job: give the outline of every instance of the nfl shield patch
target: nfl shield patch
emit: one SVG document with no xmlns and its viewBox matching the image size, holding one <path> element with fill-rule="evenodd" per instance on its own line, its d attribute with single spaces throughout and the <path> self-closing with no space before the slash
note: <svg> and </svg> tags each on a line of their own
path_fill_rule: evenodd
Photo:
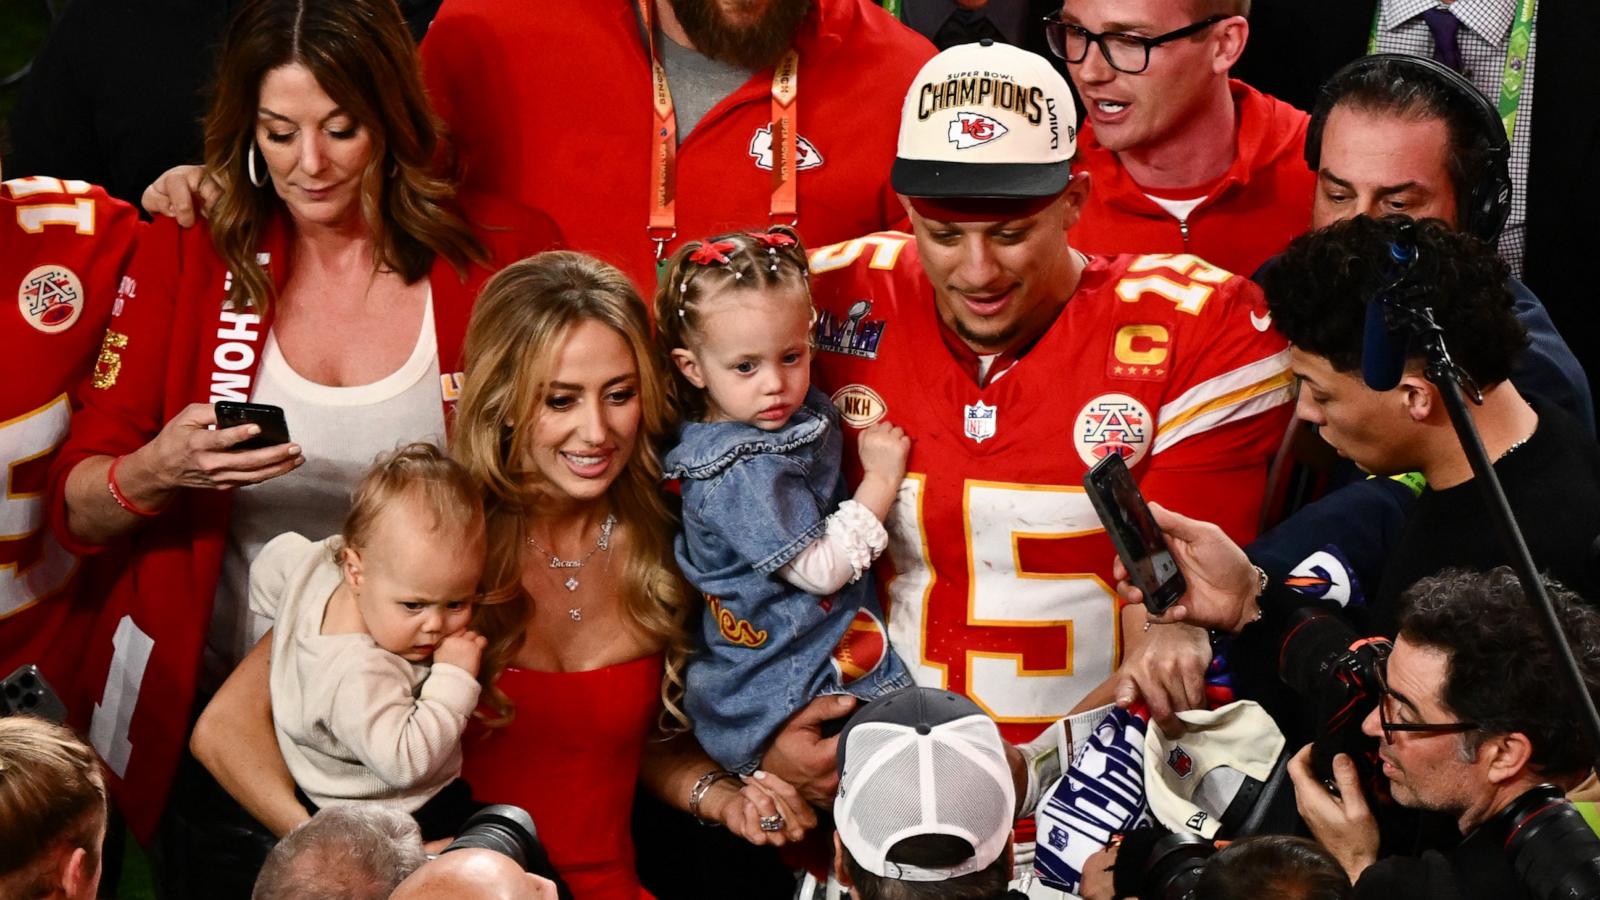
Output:
<svg viewBox="0 0 1600 900">
<path fill-rule="evenodd" d="M 979 400 L 976 404 L 964 406 L 964 434 L 979 444 L 994 436 L 996 427 L 996 407 Z"/>
<path fill-rule="evenodd" d="M 1185 778 L 1192 772 L 1194 763 L 1188 753 L 1179 746 L 1175 746 L 1169 754 L 1166 763 L 1180 778 Z"/>
</svg>

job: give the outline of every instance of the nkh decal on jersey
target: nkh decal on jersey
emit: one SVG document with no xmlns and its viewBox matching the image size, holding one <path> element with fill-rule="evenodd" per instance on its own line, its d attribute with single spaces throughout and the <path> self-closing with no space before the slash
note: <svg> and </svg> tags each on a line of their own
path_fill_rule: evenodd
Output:
<svg viewBox="0 0 1600 900">
<path fill-rule="evenodd" d="M 759 128 L 752 137 L 748 150 L 749 155 L 760 169 L 771 171 L 773 167 L 773 153 L 770 125 Z M 796 135 L 797 170 L 815 169 L 823 165 L 823 157 L 814 145 L 803 136 Z"/>
<path fill-rule="evenodd" d="M 832 394 L 831 400 L 843 421 L 849 426 L 855 428 L 866 428 L 882 420 L 887 412 L 886 404 L 878 393 L 868 386 L 857 384 L 849 384 Z"/>
<path fill-rule="evenodd" d="M 24 320 L 36 330 L 49 334 L 65 331 L 77 321 L 84 307 L 84 295 L 81 281 L 71 269 L 57 264 L 46 264 L 34 268 L 23 277 L 19 285 L 18 304 Z"/>
</svg>

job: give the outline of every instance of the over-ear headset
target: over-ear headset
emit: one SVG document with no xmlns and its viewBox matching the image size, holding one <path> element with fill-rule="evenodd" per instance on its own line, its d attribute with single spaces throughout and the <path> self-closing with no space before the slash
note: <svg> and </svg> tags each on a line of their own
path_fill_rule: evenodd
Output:
<svg viewBox="0 0 1600 900">
<path fill-rule="evenodd" d="M 1476 127 L 1487 151 L 1481 169 L 1464 173 L 1469 187 L 1457 200 L 1460 223 L 1463 230 L 1492 244 L 1499 236 L 1510 213 L 1512 184 L 1509 168 L 1510 144 L 1498 111 L 1471 82 L 1455 71 L 1432 59 L 1402 54 L 1375 54 L 1352 61 L 1323 83 L 1307 132 L 1304 157 L 1312 172 L 1318 172 L 1323 131 L 1329 112 L 1343 98 L 1335 94 L 1334 86 L 1361 69 L 1384 65 L 1403 69 L 1408 77 L 1428 81 L 1444 89 L 1458 109 L 1466 112 Z"/>
</svg>

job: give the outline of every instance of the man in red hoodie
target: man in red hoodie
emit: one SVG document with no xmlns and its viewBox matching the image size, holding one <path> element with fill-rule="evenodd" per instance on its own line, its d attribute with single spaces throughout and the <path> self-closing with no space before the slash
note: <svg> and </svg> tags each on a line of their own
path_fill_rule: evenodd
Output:
<svg viewBox="0 0 1600 900">
<path fill-rule="evenodd" d="M 1095 187 L 1070 238 L 1073 246 L 1094 253 L 1137 251 L 1195 254 L 1224 269 L 1248 275 L 1308 227 L 1313 176 L 1301 158 L 1308 115 L 1227 76 L 1249 38 L 1248 0 L 1066 0 L 1058 18 L 1046 27 L 1053 49 L 1064 58 L 1087 112 L 1074 169 L 1089 173 Z"/>
</svg>

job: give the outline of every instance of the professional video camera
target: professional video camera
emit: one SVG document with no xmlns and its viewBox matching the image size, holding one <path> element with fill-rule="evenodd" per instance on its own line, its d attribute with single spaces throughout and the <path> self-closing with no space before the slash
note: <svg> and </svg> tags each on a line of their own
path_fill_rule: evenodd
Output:
<svg viewBox="0 0 1600 900">
<path fill-rule="evenodd" d="M 537 836 L 537 830 L 529 813 L 520 807 L 508 804 L 486 806 L 469 817 L 454 840 L 441 853 L 470 848 L 487 849 L 511 858 L 527 872 L 549 879 L 556 885 L 561 900 L 572 900 L 574 895 L 552 866 Z"/>
</svg>

